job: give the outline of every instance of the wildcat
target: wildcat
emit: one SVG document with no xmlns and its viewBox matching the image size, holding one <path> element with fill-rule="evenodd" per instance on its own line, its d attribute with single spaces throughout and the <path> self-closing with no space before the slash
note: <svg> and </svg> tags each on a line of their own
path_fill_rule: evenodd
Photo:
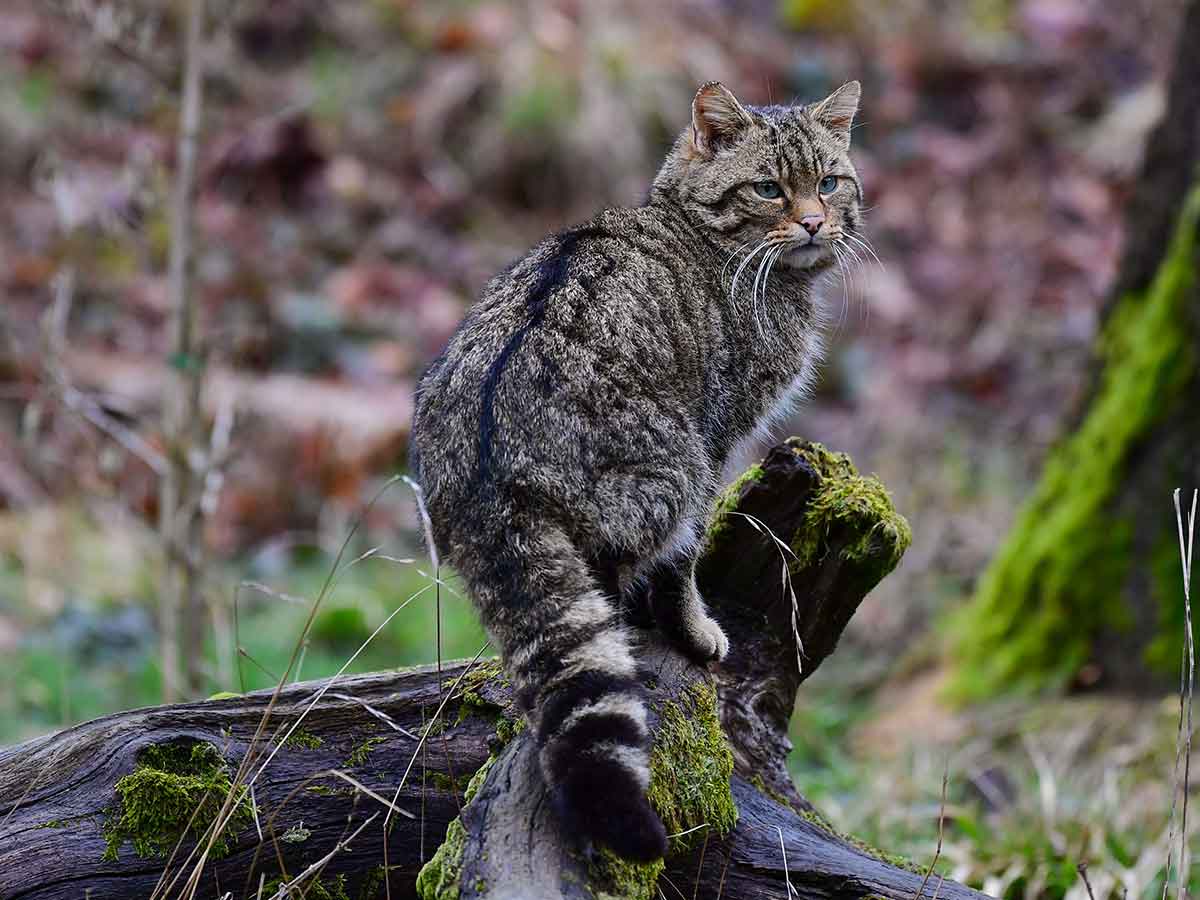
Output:
<svg viewBox="0 0 1200 900">
<path fill-rule="evenodd" d="M 652 860 L 665 854 L 668 836 L 645 796 L 649 778 L 646 709 L 623 607 L 643 595 L 656 625 L 698 664 L 722 659 L 729 641 L 697 593 L 693 570 L 702 529 L 726 461 L 739 443 L 763 431 L 810 383 L 822 349 L 816 284 L 850 246 L 860 225 L 861 185 L 847 152 L 861 88 L 853 81 L 811 106 L 744 106 L 721 83 L 703 85 L 693 100 L 691 123 L 671 148 L 643 206 L 605 210 L 588 223 L 547 238 L 491 282 L 418 386 L 411 445 L 437 547 L 462 575 L 511 676 L 519 704 L 535 728 L 542 771 L 564 825 L 585 846 L 597 843 L 630 860 Z"/>
</svg>

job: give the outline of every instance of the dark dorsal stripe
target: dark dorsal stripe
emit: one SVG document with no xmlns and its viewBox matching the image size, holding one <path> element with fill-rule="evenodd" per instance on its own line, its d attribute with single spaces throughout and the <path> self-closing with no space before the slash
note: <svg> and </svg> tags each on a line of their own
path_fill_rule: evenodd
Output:
<svg viewBox="0 0 1200 900">
<path fill-rule="evenodd" d="M 529 332 L 540 326 L 545 316 L 548 301 L 553 292 L 565 282 L 572 254 L 579 241 L 583 238 L 604 235 L 604 231 L 595 225 L 572 230 L 561 236 L 557 247 L 538 265 L 536 279 L 525 300 L 529 314 L 525 323 L 512 334 L 490 367 L 482 385 L 479 433 L 479 477 L 482 482 L 491 482 L 494 457 L 495 421 L 495 396 L 502 376 L 511 358 L 520 348 Z"/>
</svg>

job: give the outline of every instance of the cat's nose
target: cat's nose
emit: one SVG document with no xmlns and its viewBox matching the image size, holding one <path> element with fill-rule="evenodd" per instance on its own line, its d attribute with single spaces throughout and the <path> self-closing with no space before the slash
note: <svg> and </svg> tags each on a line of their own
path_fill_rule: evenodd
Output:
<svg viewBox="0 0 1200 900">
<path fill-rule="evenodd" d="M 825 219 L 823 215 L 819 214 L 810 214 L 802 216 L 799 223 L 807 232 L 811 236 L 815 236 L 824 223 Z"/>
</svg>

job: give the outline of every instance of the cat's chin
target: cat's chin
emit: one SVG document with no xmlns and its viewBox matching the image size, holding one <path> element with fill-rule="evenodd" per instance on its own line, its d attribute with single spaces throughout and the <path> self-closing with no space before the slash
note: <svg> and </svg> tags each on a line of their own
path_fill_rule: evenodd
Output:
<svg viewBox="0 0 1200 900">
<path fill-rule="evenodd" d="M 819 245 L 808 244 L 783 253 L 779 259 L 779 263 L 794 269 L 810 269 L 828 266 L 833 260 L 827 247 Z"/>
</svg>

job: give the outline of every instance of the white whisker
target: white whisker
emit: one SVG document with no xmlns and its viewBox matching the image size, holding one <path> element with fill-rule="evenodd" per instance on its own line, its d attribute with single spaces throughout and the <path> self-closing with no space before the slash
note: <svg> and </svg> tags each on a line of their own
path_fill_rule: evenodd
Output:
<svg viewBox="0 0 1200 900">
<path fill-rule="evenodd" d="M 769 260 L 764 276 L 763 286 L 764 306 L 765 304 L 767 285 L 773 267 L 782 255 L 790 249 L 790 242 L 781 242 L 779 246 L 774 249 L 773 253 L 770 253 Z"/>
<path fill-rule="evenodd" d="M 721 272 L 721 279 L 724 280 L 725 275 L 730 264 L 737 256 L 741 252 L 752 244 L 754 241 L 746 241 L 738 246 L 732 251 L 728 253 L 726 261 L 723 266 Z"/>
<path fill-rule="evenodd" d="M 758 267 L 754 283 L 752 287 L 752 307 L 756 328 L 760 337 L 764 336 L 763 331 L 757 315 L 759 291 L 759 284 L 763 274 L 773 254 L 776 250 L 776 243 L 772 244 L 763 255 Z M 764 281 L 762 294 L 764 305 L 766 300 L 766 285 Z"/>
<path fill-rule="evenodd" d="M 839 333 L 844 323 L 849 303 L 847 288 L 847 270 L 843 250 L 838 246 L 843 243 L 839 240 L 828 244 L 836 260 L 843 287 L 843 302 L 834 331 L 835 335 Z"/>
<path fill-rule="evenodd" d="M 731 298 L 736 298 L 737 286 L 742 272 L 749 263 L 761 250 L 770 245 L 770 240 L 763 240 L 757 245 L 745 256 L 735 272 L 730 289 L 730 294 Z"/>
<path fill-rule="evenodd" d="M 869 240 L 862 236 L 851 232 L 844 232 L 844 238 L 855 243 L 867 252 L 881 268 L 886 270 L 886 267 L 871 244 Z"/>
</svg>

